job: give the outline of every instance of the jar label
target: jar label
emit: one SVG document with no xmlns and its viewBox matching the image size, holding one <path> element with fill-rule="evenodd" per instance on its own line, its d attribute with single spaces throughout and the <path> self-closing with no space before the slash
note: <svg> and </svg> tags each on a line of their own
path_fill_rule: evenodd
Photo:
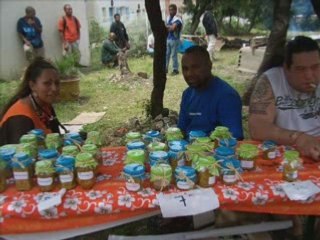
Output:
<svg viewBox="0 0 320 240">
<path fill-rule="evenodd" d="M 209 176 L 208 183 L 210 185 L 211 185 L 215 184 L 216 180 L 216 177 L 215 176 L 211 176 L 210 178 Z"/>
<path fill-rule="evenodd" d="M 71 174 L 67 174 L 59 175 L 59 179 L 61 183 L 67 183 L 72 182 L 74 177 L 73 173 L 69 173 Z"/>
<path fill-rule="evenodd" d="M 177 186 L 179 189 L 186 190 L 190 189 L 194 186 L 192 186 L 188 183 L 185 181 L 177 181 Z"/>
<path fill-rule="evenodd" d="M 270 151 L 272 152 L 268 152 L 268 158 L 271 159 L 275 159 L 276 157 L 276 152 L 274 151 Z"/>
<path fill-rule="evenodd" d="M 130 191 L 138 191 L 140 188 L 140 184 L 138 183 L 126 182 L 126 188 Z"/>
<path fill-rule="evenodd" d="M 88 171 L 90 172 L 78 172 L 78 178 L 81 180 L 89 180 L 93 178 L 94 176 L 93 171 Z"/>
<path fill-rule="evenodd" d="M 245 169 L 252 169 L 254 166 L 254 161 L 242 160 L 241 161 L 241 167 Z"/>
<path fill-rule="evenodd" d="M 294 171 L 290 172 L 287 172 L 286 174 L 287 178 L 293 179 L 297 179 L 298 177 L 298 171 Z"/>
<path fill-rule="evenodd" d="M 177 166 L 185 166 L 185 159 L 184 158 L 179 160 L 178 159 Z"/>
<path fill-rule="evenodd" d="M 52 177 L 42 178 L 41 177 L 37 177 L 37 182 L 39 186 L 49 186 L 53 183 L 53 179 Z"/>
<path fill-rule="evenodd" d="M 14 172 L 13 171 L 15 180 L 25 180 L 29 179 L 29 175 L 28 172 Z"/>
<path fill-rule="evenodd" d="M 237 179 L 236 175 L 232 174 L 234 175 L 223 175 L 223 181 L 227 183 L 232 183 L 237 181 Z"/>
</svg>

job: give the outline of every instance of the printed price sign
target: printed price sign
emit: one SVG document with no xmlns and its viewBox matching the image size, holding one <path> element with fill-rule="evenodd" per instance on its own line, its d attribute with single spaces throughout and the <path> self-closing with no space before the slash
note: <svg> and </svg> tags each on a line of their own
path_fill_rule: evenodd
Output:
<svg viewBox="0 0 320 240">
<path fill-rule="evenodd" d="M 286 183 L 280 184 L 280 185 L 290 200 L 297 201 L 301 200 L 302 201 L 306 200 L 312 196 L 320 192 L 320 188 L 311 181 L 309 180 L 305 181 L 288 183 Z"/>
<path fill-rule="evenodd" d="M 184 192 L 167 194 L 160 193 L 157 196 L 163 217 L 166 218 L 172 217 L 183 216 L 195 215 L 209 211 L 217 208 L 220 206 L 218 198 L 213 189 L 195 189 L 197 190 L 192 190 Z"/>
</svg>

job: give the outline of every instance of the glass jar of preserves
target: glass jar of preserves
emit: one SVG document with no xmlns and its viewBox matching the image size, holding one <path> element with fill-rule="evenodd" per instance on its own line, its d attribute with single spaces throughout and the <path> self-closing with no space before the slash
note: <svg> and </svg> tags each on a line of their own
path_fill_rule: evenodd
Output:
<svg viewBox="0 0 320 240">
<path fill-rule="evenodd" d="M 51 160 L 40 160 L 42 161 L 37 161 L 35 167 L 35 173 L 37 177 L 37 183 L 40 190 L 40 191 L 44 192 L 48 192 L 54 189 L 54 183 L 55 169 Z"/>
<path fill-rule="evenodd" d="M 205 188 L 210 187 L 214 185 L 216 181 L 216 177 L 220 176 L 219 175 L 219 165 L 213 156 L 207 156 L 205 157 L 200 157 L 195 167 L 198 173 L 198 183 L 200 187 L 204 187 Z"/>
<path fill-rule="evenodd" d="M 215 153 L 215 157 L 219 162 L 219 160 L 223 160 L 235 158 L 235 152 L 232 148 L 224 147 L 218 147 L 217 149 L 216 147 Z"/>
<path fill-rule="evenodd" d="M 12 165 L 13 173 L 15 181 L 15 184 L 18 191 L 27 191 L 31 189 L 33 184 L 32 183 L 32 175 L 33 170 L 32 167 L 33 162 L 32 160 L 26 153 L 20 152 L 21 153 L 16 153 L 12 159 Z"/>
<path fill-rule="evenodd" d="M 90 153 L 79 153 L 78 155 L 77 153 L 75 165 L 77 174 L 77 181 L 80 186 L 84 189 L 90 189 L 94 186 L 96 178 L 95 176 L 96 166 L 97 168 L 97 163 L 93 157 Z"/>
<path fill-rule="evenodd" d="M 241 144 L 239 148 L 237 149 L 238 155 L 241 165 L 242 169 L 249 170 L 254 170 L 256 165 L 256 160 L 258 156 L 259 150 L 257 146 L 252 144 Z"/>
<path fill-rule="evenodd" d="M 232 185 L 236 183 L 240 179 L 240 175 L 241 169 L 239 160 L 235 159 L 226 159 L 221 163 L 222 171 L 222 180 L 225 185 Z"/>
<path fill-rule="evenodd" d="M 185 164 L 185 158 L 184 149 L 182 145 L 175 144 L 177 145 L 170 145 L 168 155 L 170 164 L 172 168 L 172 171 L 175 171 L 176 167 L 179 166 L 184 166 Z"/>
<path fill-rule="evenodd" d="M 125 185 L 127 190 L 130 191 L 136 192 L 142 189 L 143 187 L 143 183 L 145 179 L 145 168 L 143 165 L 134 163 L 132 164 L 125 165 L 123 170 L 126 181 Z"/>
<path fill-rule="evenodd" d="M 262 145 L 263 154 L 262 155 L 263 159 L 270 160 L 275 159 L 277 156 L 277 144 L 275 142 L 268 140 L 263 142 Z"/>
<path fill-rule="evenodd" d="M 197 180 L 197 177 L 195 169 L 189 166 L 180 166 L 182 167 L 177 167 L 175 170 L 175 180 L 177 188 L 181 189 L 182 190 L 189 190 L 194 188 Z"/>
<path fill-rule="evenodd" d="M 193 130 L 189 132 L 188 137 L 189 137 L 188 139 L 190 144 L 191 144 L 195 141 L 197 140 L 195 139 L 206 137 L 207 135 L 204 131 L 198 130 Z"/>
<path fill-rule="evenodd" d="M 284 153 L 283 170 L 283 174 L 284 180 L 291 182 L 294 181 L 298 180 L 298 172 L 300 165 L 300 163 L 299 152 L 293 150 L 289 150 Z"/>
<path fill-rule="evenodd" d="M 64 188 L 68 190 L 73 188 L 76 186 L 74 173 L 75 167 L 75 158 L 71 156 L 67 156 L 61 155 L 57 160 L 55 165 L 61 187 L 62 188 Z"/>
<path fill-rule="evenodd" d="M 150 180 L 153 186 L 153 188 L 157 190 L 158 191 L 163 191 L 167 190 L 170 185 L 172 178 L 172 169 L 170 165 L 166 164 L 159 164 L 151 167 L 151 176 Z"/>
<path fill-rule="evenodd" d="M 184 138 L 182 132 L 179 128 L 175 127 L 170 127 L 166 130 L 165 135 L 165 137 L 167 142 L 178 140 L 182 140 Z"/>
<path fill-rule="evenodd" d="M 149 154 L 149 159 L 150 165 L 151 167 L 158 164 L 162 163 L 169 164 L 169 157 L 167 152 L 163 151 L 154 151 Z"/>
<path fill-rule="evenodd" d="M 56 150 L 59 152 L 61 152 L 62 148 L 62 140 L 60 134 L 56 133 L 49 133 L 48 135 L 47 133 L 45 140 L 45 144 L 47 148 L 47 149 L 51 149 Z"/>
</svg>

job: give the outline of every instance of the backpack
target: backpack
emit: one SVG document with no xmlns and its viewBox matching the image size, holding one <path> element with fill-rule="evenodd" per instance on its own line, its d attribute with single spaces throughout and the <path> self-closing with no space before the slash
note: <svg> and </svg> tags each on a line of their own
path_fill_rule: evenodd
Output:
<svg viewBox="0 0 320 240">
<path fill-rule="evenodd" d="M 75 21 L 78 34 L 79 34 L 79 27 L 80 25 L 78 19 L 74 16 L 72 16 L 73 20 Z M 66 19 L 64 15 L 62 18 L 63 18 L 63 31 L 64 33 L 67 27 Z"/>
</svg>

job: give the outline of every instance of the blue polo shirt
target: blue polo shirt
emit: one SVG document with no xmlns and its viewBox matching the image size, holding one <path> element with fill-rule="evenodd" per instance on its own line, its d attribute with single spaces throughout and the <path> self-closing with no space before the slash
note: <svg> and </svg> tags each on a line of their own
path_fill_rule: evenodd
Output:
<svg viewBox="0 0 320 240">
<path fill-rule="evenodd" d="M 213 77 L 210 81 L 207 88 L 202 90 L 198 90 L 194 88 L 189 87 L 183 92 L 178 123 L 178 127 L 185 132 L 188 133 L 192 130 L 200 130 L 205 131 L 208 135 L 217 126 L 224 126 L 229 128 L 234 137 L 238 139 L 243 139 L 242 118 L 242 106 L 241 99 L 236 90 L 232 88 L 229 84 L 217 77 Z"/>
<path fill-rule="evenodd" d="M 168 32 L 168 34 L 167 39 L 170 40 L 179 40 L 180 38 L 180 34 L 182 27 L 182 23 L 180 18 L 176 17 L 177 16 L 171 17 L 169 16 L 167 20 L 167 25 L 172 26 L 170 25 L 176 24 L 177 26 L 176 30 L 172 32 Z"/>
</svg>

